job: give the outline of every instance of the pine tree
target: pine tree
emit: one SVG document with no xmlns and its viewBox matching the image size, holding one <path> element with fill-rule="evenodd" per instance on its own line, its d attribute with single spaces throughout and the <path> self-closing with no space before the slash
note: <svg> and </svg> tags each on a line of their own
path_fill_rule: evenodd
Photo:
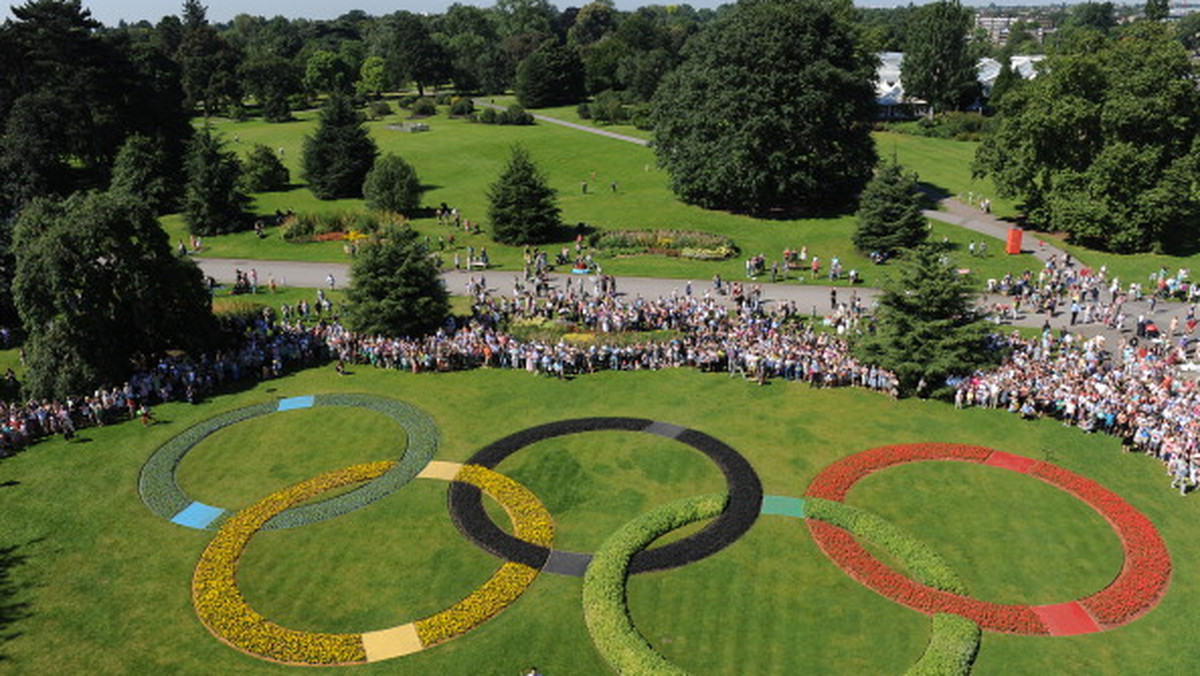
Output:
<svg viewBox="0 0 1200 676">
<path fill-rule="evenodd" d="M 515 146 L 512 150 L 507 166 L 497 181 L 489 188 L 489 217 L 492 227 L 494 239 L 498 242 L 512 245 L 537 244 L 551 240 L 561 223 L 561 212 L 555 200 L 555 191 L 549 187 L 545 176 L 532 161 L 527 151 L 522 146 Z"/>
<path fill-rule="evenodd" d="M 172 184 L 169 179 L 171 173 L 167 156 L 158 142 L 140 134 L 133 134 L 126 139 L 115 159 L 109 189 L 113 192 L 120 192 L 145 203 L 156 213 L 164 213 L 178 198 L 178 183 Z"/>
<path fill-rule="evenodd" d="M 196 235 L 209 235 L 231 232 L 240 228 L 246 220 L 246 208 L 250 201 L 240 188 L 241 166 L 235 154 L 225 150 L 224 143 L 205 129 L 194 136 L 186 168 L 187 178 L 184 201 L 184 217 L 190 232 Z"/>
<path fill-rule="evenodd" d="M 882 164 L 876 176 L 868 183 L 861 196 L 857 213 L 857 227 L 853 237 L 853 244 L 863 253 L 875 253 L 890 258 L 902 249 L 914 247 L 925 241 L 928 232 L 925 219 L 922 214 L 916 176 L 906 172 L 894 159 Z"/>
<path fill-rule="evenodd" d="M 428 334 L 442 326 L 449 314 L 448 293 L 425 245 L 420 241 L 416 232 L 408 227 L 388 226 L 361 247 L 352 267 L 352 280 L 347 292 L 346 320 L 349 327 L 358 334 L 412 337 Z"/>
<path fill-rule="evenodd" d="M 391 153 L 378 159 L 366 177 L 363 188 L 364 196 L 369 207 L 378 210 L 390 211 L 411 215 L 419 208 L 422 191 L 420 181 L 414 168 L 402 158 Z"/>
<path fill-rule="evenodd" d="M 352 105 L 350 99 L 335 93 L 321 110 L 319 125 L 314 135 L 304 138 L 303 161 L 304 177 L 314 195 L 323 200 L 361 197 L 364 178 L 373 165 L 378 150 L 363 123 L 363 117 Z"/>
<path fill-rule="evenodd" d="M 877 314 L 877 330 L 856 342 L 855 352 L 863 360 L 891 370 L 898 376 L 902 395 L 944 396 L 951 390 L 946 385 L 946 378 L 965 375 L 996 362 L 1000 355 L 989 347 L 989 327 L 975 307 L 973 285 L 969 276 L 959 274 L 951 262 L 938 248 L 926 245 L 913 250 L 913 255 L 901 264 L 898 278 L 885 283 Z"/>
</svg>

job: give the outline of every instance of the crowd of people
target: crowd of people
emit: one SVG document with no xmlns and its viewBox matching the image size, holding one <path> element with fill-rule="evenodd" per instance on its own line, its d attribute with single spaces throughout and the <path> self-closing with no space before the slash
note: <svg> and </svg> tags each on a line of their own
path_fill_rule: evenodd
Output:
<svg viewBox="0 0 1200 676">
<path fill-rule="evenodd" d="M 1166 341 L 1131 341 L 1119 349 L 1120 359 L 1106 348 L 1104 336 L 1083 340 L 1068 332 L 1058 334 L 1045 330 L 1040 338 L 1029 340 L 1015 334 L 1008 339 L 1009 355 L 997 369 L 964 379 L 955 390 L 955 407 L 975 406 L 1005 409 L 1024 418 L 1051 417 L 1089 433 L 1102 432 L 1121 437 L 1125 451 L 1139 451 L 1158 458 L 1166 464 L 1176 486 L 1185 492 L 1195 486 L 1200 473 L 1200 386 L 1195 379 L 1181 377 L 1179 366 L 1187 360 L 1183 344 Z"/>
<path fill-rule="evenodd" d="M 456 370 L 486 367 L 518 369 L 563 378 L 604 370 L 652 370 L 690 366 L 711 372 L 726 372 L 762 382 L 770 378 L 806 381 L 818 386 L 858 386 L 896 394 L 897 380 L 889 371 L 860 363 L 850 355 L 848 344 L 828 331 L 817 330 L 792 303 L 769 309 L 752 296 L 731 307 L 711 297 L 678 296 L 673 298 L 620 300 L 612 293 L 594 295 L 558 290 L 546 297 L 528 293 L 514 298 L 496 298 L 477 290 L 472 319 L 420 339 L 356 335 L 337 323 L 327 323 L 314 328 L 339 361 L 415 372 Z M 517 338 L 512 327 L 531 326 L 556 321 L 587 333 L 651 335 L 661 331 L 661 339 L 579 342 Z M 836 326 L 851 319 L 862 308 L 855 304 L 827 320 Z"/>
<path fill-rule="evenodd" d="M 467 290 L 473 301 L 472 315 L 421 339 L 357 335 L 341 325 L 322 291 L 311 310 L 307 303 L 240 322 L 234 347 L 193 359 L 166 356 L 122 385 L 61 402 L 0 403 L 0 452 L 7 453 L 45 435 L 72 436 L 79 426 L 99 426 L 127 418 L 151 422 L 150 405 L 173 400 L 199 401 L 228 383 L 277 377 L 291 367 L 335 358 L 341 374 L 350 363 L 417 373 L 505 367 L 564 379 L 603 370 L 648 370 L 689 367 L 765 383 L 769 379 L 801 380 L 821 387 L 856 386 L 897 395 L 897 378 L 889 371 L 855 360 L 842 334 L 868 330 L 871 319 L 855 291 L 842 303 L 833 290 L 828 314 L 805 313 L 792 303 L 764 304 L 760 288 L 722 282 L 696 296 L 688 283 L 684 292 L 656 299 L 618 297 L 615 282 L 569 283 L 560 289 L 516 283 L 513 297 L 493 296 L 484 278 L 471 276 Z M 1127 450 L 1145 452 L 1166 462 L 1175 485 L 1186 491 L 1200 482 L 1200 384 L 1181 375 L 1194 318 L 1174 341 L 1175 327 L 1161 340 L 1131 340 L 1112 353 L 1101 336 L 1085 340 L 1066 330 L 1056 334 L 1047 327 L 1038 339 L 1024 339 L 1015 333 L 1007 339 L 1008 356 L 996 370 L 977 373 L 956 383 L 955 406 L 1001 408 L 1027 418 L 1052 417 L 1087 431 L 1119 435 Z M 1121 325 L 1125 301 L 1141 294 L 1137 284 L 1125 289 L 1103 271 L 1076 270 L 1068 259 L 1050 261 L 1042 272 L 995 280 L 993 290 L 1049 313 L 1063 297 L 1087 320 Z M 1191 297 L 1195 291 L 1181 272 L 1172 283 L 1164 276 L 1161 288 Z M 564 327 L 583 338 L 561 338 Z"/>
<path fill-rule="evenodd" d="M 153 422 L 151 406 L 170 401 L 197 402 L 229 384 L 278 377 L 289 369 L 313 364 L 326 358 L 325 347 L 316 334 L 297 325 L 278 323 L 262 317 L 251 320 L 234 321 L 235 344 L 226 349 L 192 359 L 181 356 L 165 356 L 146 368 L 137 370 L 124 384 L 63 401 L 37 400 L 6 403 L 0 400 L 0 455 L 7 455 L 39 438 L 59 434 L 70 440 L 80 427 L 101 426 L 124 420 L 140 419 L 143 425 Z"/>
</svg>

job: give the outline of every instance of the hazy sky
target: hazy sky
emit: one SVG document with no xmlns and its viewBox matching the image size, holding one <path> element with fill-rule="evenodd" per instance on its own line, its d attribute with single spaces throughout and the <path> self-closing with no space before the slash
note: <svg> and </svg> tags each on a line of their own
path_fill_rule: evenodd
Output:
<svg viewBox="0 0 1200 676">
<path fill-rule="evenodd" d="M 436 13 L 442 12 L 456 0 L 351 0 L 347 2 L 333 2 L 325 0 L 206 0 L 209 21 L 224 23 L 240 13 L 270 17 L 281 15 L 292 18 L 330 19 L 357 8 L 376 16 L 400 10 Z M 94 18 L 109 26 L 116 25 L 121 18 L 131 22 L 146 19 L 156 23 L 165 14 L 179 14 L 184 1 L 106 0 L 83 0 L 83 5 L 91 11 Z M 616 8 L 628 11 L 647 4 L 673 4 L 667 0 L 653 2 L 634 0 L 615 0 Z M 855 4 L 863 6 L 893 6 L 909 4 L 909 0 L 855 0 Z M 714 7 L 724 4 L 723 0 L 692 0 L 687 3 L 697 8 Z M 561 9 L 571 6 L 581 6 L 589 0 L 551 0 L 553 4 Z M 494 5 L 494 0 L 457 0 L 462 4 L 486 7 Z M 3 18 L 11 18 L 10 6 L 25 4 L 11 0 L 1 0 L 3 4 Z M 1061 4 L 1050 0 L 1021 0 L 1021 4 L 1030 5 Z M 964 4 L 986 6 L 992 0 L 967 0 Z M 912 4 L 925 4 L 925 0 L 917 0 Z"/>
</svg>

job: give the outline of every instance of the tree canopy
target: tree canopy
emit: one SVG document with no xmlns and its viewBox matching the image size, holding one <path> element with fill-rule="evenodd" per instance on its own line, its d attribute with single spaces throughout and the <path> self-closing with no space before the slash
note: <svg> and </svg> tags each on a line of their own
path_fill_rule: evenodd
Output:
<svg viewBox="0 0 1200 676">
<path fill-rule="evenodd" d="M 305 138 L 303 148 L 303 161 L 304 177 L 313 193 L 321 200 L 361 197 L 365 176 L 374 164 L 377 148 L 364 125 L 362 116 L 347 97 L 334 94 L 321 110 L 319 124 L 314 134 Z"/>
<path fill-rule="evenodd" d="M 1031 219 L 1040 227 L 1068 232 L 1075 242 L 1117 252 L 1159 251 L 1184 252 L 1196 249 L 1200 227 L 1200 201 L 1194 188 L 1200 165 L 1200 94 L 1195 85 L 1195 70 L 1183 48 L 1162 24 L 1137 21 L 1121 39 L 1107 38 L 1095 32 L 1082 33 L 1047 59 L 1037 78 L 1004 95 L 998 127 L 977 150 L 976 170 L 991 177 L 1002 196 L 1022 198 Z"/>
<path fill-rule="evenodd" d="M 363 190 L 367 205 L 372 209 L 396 212 L 413 217 L 420 206 L 422 190 L 420 181 L 414 168 L 402 158 L 390 153 L 377 159 L 365 179 Z"/>
<path fill-rule="evenodd" d="M 522 106 L 536 108 L 570 104 L 583 100 L 585 94 L 583 64 L 574 48 L 548 41 L 520 62 L 517 70 L 516 85 L 516 95 Z"/>
<path fill-rule="evenodd" d="M 975 101 L 981 92 L 976 75 L 976 58 L 971 52 L 969 41 L 973 13 L 957 0 L 940 0 L 911 9 L 908 14 L 903 71 L 904 93 L 926 100 L 940 110 L 961 110 Z"/>
<path fill-rule="evenodd" d="M 217 331 L 199 269 L 190 260 L 174 256 L 154 213 L 143 203 L 121 194 L 78 193 L 62 201 L 40 197 L 22 212 L 15 231 L 17 258 L 12 294 L 27 335 L 28 395 L 35 397 L 65 397 L 124 382 L 136 361 L 170 349 L 200 349 L 210 345 Z"/>
<path fill-rule="evenodd" d="M 976 308 L 971 278 L 960 273 L 938 247 L 927 245 L 918 248 L 899 265 L 899 275 L 886 281 L 879 302 L 877 330 L 861 338 L 853 347 L 860 358 L 893 371 L 899 380 L 901 394 L 938 395 L 947 391 L 946 378 L 969 374 L 978 368 L 994 363 L 998 356 L 989 346 L 990 329 Z"/>
<path fill-rule="evenodd" d="M 204 129 L 194 137 L 186 168 L 187 175 L 183 207 L 184 219 L 191 233 L 198 235 L 222 234 L 238 230 L 246 220 L 249 198 L 242 190 L 241 164 L 234 152 L 226 150 L 223 140 Z"/>
<path fill-rule="evenodd" d="M 686 43 L 682 65 L 664 78 L 653 99 L 654 145 L 659 164 L 669 172 L 671 187 L 682 200 L 708 208 L 757 213 L 784 211 L 808 212 L 849 205 L 868 180 L 877 157 L 869 126 L 874 114 L 873 61 L 859 46 L 847 18 L 853 10 L 848 3 L 807 0 L 761 0 L 738 4 Z"/>
<path fill-rule="evenodd" d="M 512 245 L 533 244 L 549 241 L 561 224 L 561 211 L 557 205 L 554 190 L 548 186 L 546 177 L 534 163 L 525 149 L 516 145 L 512 150 L 507 165 L 496 182 L 491 185 L 488 192 L 489 206 L 488 213 L 494 239 L 499 242 Z"/>
<path fill-rule="evenodd" d="M 360 334 L 405 337 L 417 337 L 435 331 L 444 324 L 449 315 L 448 294 L 427 248 L 410 227 L 388 226 L 361 246 L 352 266 L 352 280 L 347 292 L 345 319 L 349 327 Z"/>
<path fill-rule="evenodd" d="M 925 241 L 928 233 L 926 221 L 922 214 L 921 201 L 916 176 L 905 170 L 894 160 L 882 162 L 876 175 L 866 186 L 860 198 L 857 214 L 857 226 L 852 238 L 856 248 L 865 253 L 889 257 L 904 249 L 911 248 Z"/>
</svg>

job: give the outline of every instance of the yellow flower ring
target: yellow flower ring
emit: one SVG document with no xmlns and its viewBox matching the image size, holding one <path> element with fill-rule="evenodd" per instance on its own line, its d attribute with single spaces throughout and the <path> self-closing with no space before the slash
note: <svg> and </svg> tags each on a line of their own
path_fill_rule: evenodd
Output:
<svg viewBox="0 0 1200 676">
<path fill-rule="evenodd" d="M 321 475 L 275 493 L 242 510 L 225 522 L 202 554 L 193 577 L 192 600 L 201 622 L 219 639 L 248 654 L 279 663 L 313 666 L 363 664 L 410 654 L 463 635 L 496 615 L 520 597 L 540 572 L 538 568 L 506 561 L 482 586 L 448 609 L 410 623 L 372 632 L 336 634 L 294 630 L 272 622 L 251 608 L 238 589 L 236 575 L 238 562 L 250 539 L 275 515 L 295 505 L 337 488 L 376 479 L 396 466 L 395 460 L 356 465 Z M 553 520 L 539 499 L 521 484 L 488 468 L 434 461 L 418 477 L 471 484 L 494 498 L 507 512 L 519 537 L 548 548 L 553 542 Z"/>
</svg>

